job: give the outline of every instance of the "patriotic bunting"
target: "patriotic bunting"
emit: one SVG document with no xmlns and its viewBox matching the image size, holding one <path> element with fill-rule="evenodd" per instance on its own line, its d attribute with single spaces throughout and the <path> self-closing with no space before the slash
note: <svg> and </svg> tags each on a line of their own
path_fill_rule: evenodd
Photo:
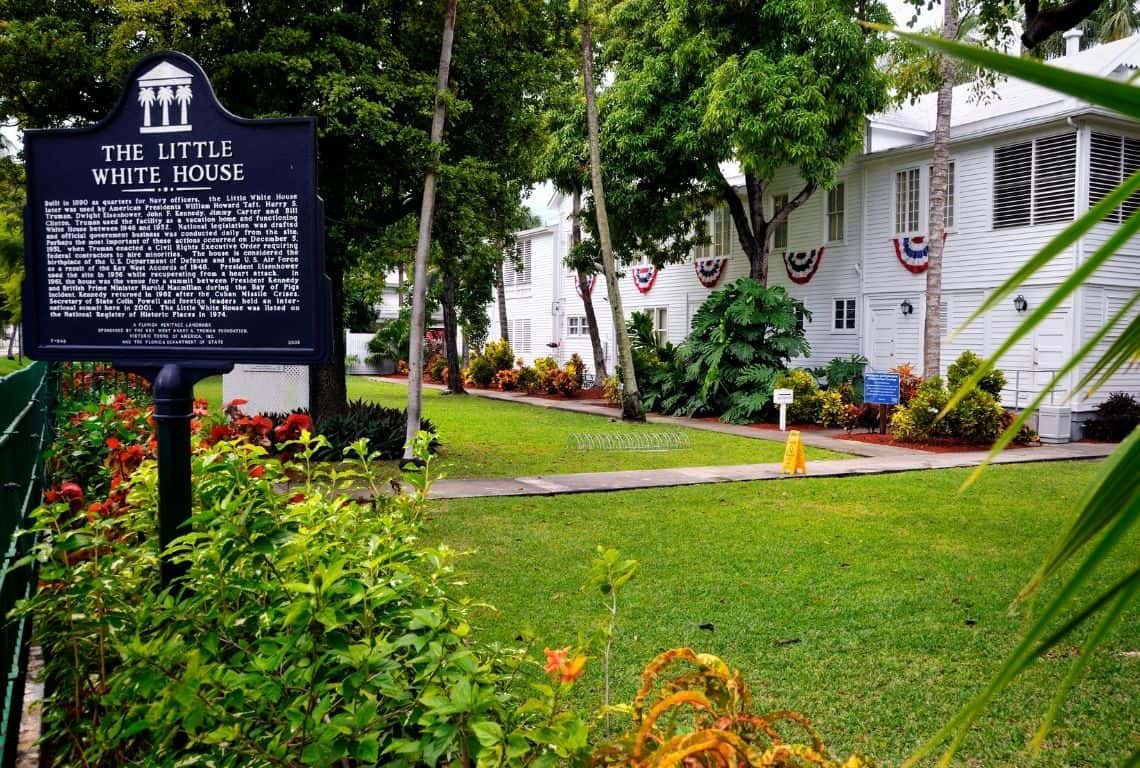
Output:
<svg viewBox="0 0 1140 768">
<path fill-rule="evenodd" d="M 922 236 L 893 238 L 893 243 L 896 255 L 900 263 L 909 271 L 914 274 L 921 274 L 929 268 L 929 244 L 925 243 L 926 238 Z M 943 243 L 947 234 L 943 233 Z"/>
<path fill-rule="evenodd" d="M 631 271 L 634 283 L 640 293 L 644 294 L 649 292 L 653 286 L 657 276 L 657 268 L 652 265 L 645 265 L 643 266 L 633 267 Z"/>
<path fill-rule="evenodd" d="M 588 282 L 588 293 L 592 296 L 593 291 L 597 281 L 597 273 L 590 275 Z M 580 298 L 584 298 L 583 293 L 581 288 L 581 284 L 575 275 L 574 285 L 577 293 Z"/>
<path fill-rule="evenodd" d="M 725 258 L 694 259 L 694 267 L 698 278 L 702 285 L 710 289 L 716 286 L 723 275 L 728 259 Z"/>
<path fill-rule="evenodd" d="M 809 282 L 818 270 L 821 264 L 824 251 L 824 246 L 809 251 L 797 252 L 786 252 L 782 255 L 788 277 L 796 284 L 805 284 Z"/>
</svg>

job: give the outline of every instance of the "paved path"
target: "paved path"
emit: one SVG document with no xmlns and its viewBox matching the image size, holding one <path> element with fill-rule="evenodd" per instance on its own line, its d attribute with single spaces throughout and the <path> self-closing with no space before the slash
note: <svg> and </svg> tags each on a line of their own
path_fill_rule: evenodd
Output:
<svg viewBox="0 0 1140 768">
<path fill-rule="evenodd" d="M 805 445 L 856 455 L 856 458 L 810 462 L 807 475 L 782 475 L 780 463 L 693 467 L 493 478 L 444 479 L 434 482 L 430 494 L 431 498 L 468 498 L 498 496 L 548 495 L 599 492 L 714 483 L 880 474 L 976 466 L 988 456 L 988 450 L 950 453 L 936 453 L 837 439 L 843 432 L 839 430 L 807 430 L 800 433 Z M 1069 443 L 1007 450 L 993 460 L 995 464 L 1097 459 L 1107 456 L 1116 445 L 1096 443 Z M 571 411 L 614 419 L 617 411 L 594 401 L 556 400 L 490 390 L 470 390 L 470 395 L 546 408 Z M 711 431 L 749 438 L 783 442 L 786 436 L 774 430 L 680 417 L 649 415 L 648 422 Z M 379 379 L 396 383 L 406 383 L 406 379 Z M 438 384 L 425 386 L 443 389 Z"/>
</svg>

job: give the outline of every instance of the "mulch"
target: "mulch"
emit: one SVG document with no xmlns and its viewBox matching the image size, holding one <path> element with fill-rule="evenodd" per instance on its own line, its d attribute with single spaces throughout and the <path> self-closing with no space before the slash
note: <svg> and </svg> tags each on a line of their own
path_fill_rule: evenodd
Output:
<svg viewBox="0 0 1140 768">
<path fill-rule="evenodd" d="M 927 443 L 906 442 L 894 440 L 891 436 L 874 433 L 857 432 L 844 435 L 837 435 L 835 439 L 896 447 L 935 453 L 952 453 L 988 450 L 990 446 L 965 443 L 958 440 L 946 438 L 939 438 Z M 1031 447 L 1023 444 L 1011 443 L 1006 449 L 1019 449 Z"/>
</svg>

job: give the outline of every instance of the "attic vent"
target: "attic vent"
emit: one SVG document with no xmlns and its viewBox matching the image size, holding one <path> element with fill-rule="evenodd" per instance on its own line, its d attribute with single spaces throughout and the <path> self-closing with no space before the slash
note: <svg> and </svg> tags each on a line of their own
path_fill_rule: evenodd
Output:
<svg viewBox="0 0 1140 768">
<path fill-rule="evenodd" d="M 994 156 L 993 228 L 1001 228 L 1071 220 L 1074 214 L 1076 170 L 1076 133 L 1067 133 L 996 148 Z"/>
<path fill-rule="evenodd" d="M 1140 142 L 1135 139 L 1093 132 L 1091 137 L 1090 156 L 1089 200 L 1090 207 L 1096 204 L 1109 194 L 1124 180 L 1140 169 Z M 1105 217 L 1105 221 L 1118 223 L 1129 216 L 1140 207 L 1140 193 L 1136 193 Z"/>
</svg>

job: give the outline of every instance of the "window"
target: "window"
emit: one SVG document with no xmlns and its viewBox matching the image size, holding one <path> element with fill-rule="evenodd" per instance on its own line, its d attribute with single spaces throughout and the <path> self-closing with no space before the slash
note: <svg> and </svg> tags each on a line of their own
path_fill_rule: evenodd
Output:
<svg viewBox="0 0 1140 768">
<path fill-rule="evenodd" d="M 795 310 L 796 331 L 803 332 L 807 321 L 806 316 L 805 306 L 798 302 L 795 306 Z"/>
<path fill-rule="evenodd" d="M 827 216 L 827 242 L 843 241 L 845 237 L 844 217 L 845 213 L 845 184 L 841 182 L 832 189 L 828 191 L 826 204 Z"/>
<path fill-rule="evenodd" d="M 531 239 L 517 241 L 513 255 L 508 252 L 505 256 L 503 266 L 504 287 L 531 285 L 532 258 Z"/>
<path fill-rule="evenodd" d="M 1091 136 L 1090 157 L 1089 202 L 1090 207 L 1095 205 L 1111 193 L 1116 186 L 1140 169 L 1140 140 L 1093 132 Z M 1127 218 L 1140 207 L 1140 193 L 1136 193 L 1106 217 L 1105 221 L 1118 223 Z"/>
<path fill-rule="evenodd" d="M 1076 170 L 1076 133 L 1068 133 L 996 148 L 994 154 L 993 228 L 1002 228 L 1072 220 L 1074 213 Z"/>
<path fill-rule="evenodd" d="M 583 336 L 588 334 L 588 326 L 586 316 L 569 316 L 567 319 L 567 336 Z"/>
<path fill-rule="evenodd" d="M 900 233 L 915 233 L 919 231 L 920 221 L 920 168 L 912 168 L 896 172 L 895 187 L 895 232 Z"/>
<path fill-rule="evenodd" d="M 772 241 L 772 247 L 775 249 L 786 249 L 788 246 L 788 218 L 781 223 L 773 228 Z M 788 194 L 785 193 L 772 196 L 773 216 L 784 207 L 788 205 Z"/>
<path fill-rule="evenodd" d="M 651 317 L 655 341 L 658 346 L 664 346 L 668 340 L 667 327 L 667 307 L 659 307 L 657 308 L 649 308 L 643 311 Z"/>
<path fill-rule="evenodd" d="M 528 354 L 531 352 L 531 319 L 516 319 L 507 321 L 508 336 L 513 351 L 517 353 Z"/>
<path fill-rule="evenodd" d="M 834 303 L 834 311 L 833 330 L 841 332 L 856 330 L 856 300 L 852 298 L 845 298 L 843 299 L 836 299 Z"/>
<path fill-rule="evenodd" d="M 947 193 L 945 203 L 945 229 L 952 229 L 955 224 L 955 195 L 956 191 L 955 168 L 955 163 L 951 160 L 948 164 Z M 933 166 L 929 166 L 928 202 L 929 204 L 929 195 L 933 182 Z"/>
<path fill-rule="evenodd" d="M 695 258 L 726 258 L 730 256 L 734 234 L 734 226 L 731 215 L 726 204 L 714 209 L 708 221 L 710 244 L 699 248 L 695 252 Z"/>
</svg>

